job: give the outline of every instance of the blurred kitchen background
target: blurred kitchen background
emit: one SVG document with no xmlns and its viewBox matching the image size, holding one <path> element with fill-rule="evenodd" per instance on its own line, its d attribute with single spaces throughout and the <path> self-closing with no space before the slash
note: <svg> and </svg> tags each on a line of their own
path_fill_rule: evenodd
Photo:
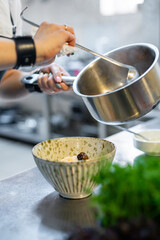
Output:
<svg viewBox="0 0 160 240">
<path fill-rule="evenodd" d="M 29 6 L 25 13 L 25 17 L 38 24 L 45 21 L 73 26 L 77 37 L 77 43 L 81 44 L 102 54 L 121 46 L 134 43 L 143 42 L 152 43 L 160 49 L 160 0 L 67 0 L 22 0 L 22 7 Z M 23 99 L 13 102 L 0 101 L 0 137 L 4 139 L 12 139 L 22 145 L 22 142 L 33 145 L 38 142 L 50 138 L 68 136 L 84 136 L 99 137 L 104 138 L 118 131 L 113 126 L 107 126 L 97 123 L 90 115 L 81 98 L 77 96 L 72 92 L 65 93 L 57 94 L 50 96 L 44 94 L 34 93 Z M 77 50 L 74 55 L 69 57 L 65 56 L 56 58 L 56 62 L 65 68 L 71 75 L 75 76 L 90 62 L 95 58 L 93 56 L 81 50 Z M 156 109 L 143 118 L 125 126 L 129 127 L 137 124 L 141 121 L 146 121 L 159 115 L 160 108 L 158 105 Z M 24 22 L 23 29 L 25 34 L 34 33 L 36 29 Z"/>
</svg>

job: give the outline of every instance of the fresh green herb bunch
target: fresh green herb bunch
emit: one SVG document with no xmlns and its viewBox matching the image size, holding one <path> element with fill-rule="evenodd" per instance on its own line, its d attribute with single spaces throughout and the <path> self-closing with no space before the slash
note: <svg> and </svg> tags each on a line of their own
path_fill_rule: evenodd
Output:
<svg viewBox="0 0 160 240">
<path fill-rule="evenodd" d="M 102 169 L 98 176 L 94 179 L 97 184 L 101 184 L 100 190 L 98 194 L 93 197 L 92 204 L 97 210 L 97 217 L 101 223 L 104 227 L 116 224 L 117 223 L 122 220 L 127 220 L 139 217 L 146 219 L 150 218 L 158 220 L 160 223 L 160 157 L 150 157 L 145 155 L 136 159 L 134 164 L 132 167 L 131 165 L 121 166 L 117 164 L 109 165 L 105 168 Z"/>
</svg>

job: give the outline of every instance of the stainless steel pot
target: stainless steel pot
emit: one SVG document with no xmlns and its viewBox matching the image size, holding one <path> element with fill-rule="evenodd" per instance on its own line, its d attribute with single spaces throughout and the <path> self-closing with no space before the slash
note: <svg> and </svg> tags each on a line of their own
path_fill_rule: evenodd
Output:
<svg viewBox="0 0 160 240">
<path fill-rule="evenodd" d="M 85 104 L 94 119 L 104 124 L 115 125 L 119 125 L 124 123 L 141 117 L 149 112 L 157 105 L 160 100 L 160 69 L 158 63 L 159 51 L 154 45 L 142 43 L 138 44 L 133 44 L 118 48 L 106 54 L 105 55 L 125 64 L 131 65 L 137 69 L 139 74 L 139 77 L 133 80 L 128 81 L 127 79 L 120 81 L 119 76 L 115 70 L 113 64 L 102 59 L 98 58 L 84 68 L 73 81 L 73 77 L 68 81 L 72 81 L 73 85 L 73 89 L 76 94 L 83 98 Z M 22 80 L 26 83 L 30 78 L 32 84 L 35 80 L 34 77 L 29 77 Z"/>
<path fill-rule="evenodd" d="M 114 65 L 107 62 L 101 59 L 97 59 L 85 67 L 76 78 L 73 84 L 73 89 L 76 94 L 82 97 L 87 108 L 95 120 L 104 124 L 118 125 L 141 117 L 153 109 L 157 105 L 160 100 L 160 69 L 158 63 L 159 51 L 154 45 L 141 43 L 143 44 L 133 44 L 118 48 L 106 54 L 108 56 L 118 61 L 135 67 L 138 71 L 140 76 L 136 79 L 132 81 L 128 81 L 124 80 L 123 82 L 118 81 L 118 77 L 114 71 Z"/>
</svg>

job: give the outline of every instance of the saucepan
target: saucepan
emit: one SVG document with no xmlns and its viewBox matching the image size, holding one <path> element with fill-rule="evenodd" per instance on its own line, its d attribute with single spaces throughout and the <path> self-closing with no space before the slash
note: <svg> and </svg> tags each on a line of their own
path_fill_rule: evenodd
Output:
<svg viewBox="0 0 160 240">
<path fill-rule="evenodd" d="M 158 62 L 159 52 L 156 46 L 146 43 L 138 43 L 121 47 L 109 52 L 104 55 L 114 59 L 119 62 L 130 65 L 136 68 L 139 74 L 138 78 L 129 80 L 125 79 L 119 81 L 118 76 L 114 68 L 114 65 L 100 58 L 96 59 L 86 66 L 74 79 L 70 79 L 73 83 L 73 91 L 83 99 L 86 106 L 94 119 L 101 123 L 111 125 L 118 125 L 123 124 L 129 121 L 132 121 L 143 116 L 152 110 L 160 102 L 160 70 Z M 24 82 L 29 81 L 25 77 Z M 35 81 L 32 80 L 33 85 Z"/>
</svg>

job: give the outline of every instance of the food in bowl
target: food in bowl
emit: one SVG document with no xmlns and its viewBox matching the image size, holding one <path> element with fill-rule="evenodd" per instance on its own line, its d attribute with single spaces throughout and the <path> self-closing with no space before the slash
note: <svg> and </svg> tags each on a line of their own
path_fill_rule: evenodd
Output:
<svg viewBox="0 0 160 240">
<path fill-rule="evenodd" d="M 78 161 L 77 156 L 74 156 L 70 157 L 72 156 L 68 156 L 58 161 L 65 162 L 77 162 Z"/>
<path fill-rule="evenodd" d="M 134 144 L 134 146 L 138 149 L 142 151 L 148 155 L 153 156 L 160 156 L 160 129 L 149 129 L 151 130 L 146 130 L 139 132 L 139 133 L 147 139 L 149 140 L 144 140 L 144 139 L 137 135 L 134 135 L 134 140 L 133 138 Z"/>
<path fill-rule="evenodd" d="M 71 157 L 72 156 L 68 156 L 63 159 L 62 159 L 59 161 L 66 162 L 75 162 L 89 159 L 87 154 L 83 152 L 79 153 L 76 157 L 76 155 Z"/>
<path fill-rule="evenodd" d="M 74 199 L 78 199 L 86 197 L 90 195 L 97 185 L 94 183 L 93 178 L 100 170 L 103 167 L 109 162 L 112 162 L 115 154 L 115 146 L 113 143 L 103 139 L 86 137 L 68 137 L 64 138 L 60 138 L 48 140 L 40 143 L 34 146 L 32 150 L 32 153 L 37 166 L 45 178 L 54 188 L 62 196 L 66 198 Z M 71 157 L 79 155 L 79 154 L 88 156 L 88 159 L 84 160 L 68 161 L 64 161 L 65 158 Z"/>
</svg>

